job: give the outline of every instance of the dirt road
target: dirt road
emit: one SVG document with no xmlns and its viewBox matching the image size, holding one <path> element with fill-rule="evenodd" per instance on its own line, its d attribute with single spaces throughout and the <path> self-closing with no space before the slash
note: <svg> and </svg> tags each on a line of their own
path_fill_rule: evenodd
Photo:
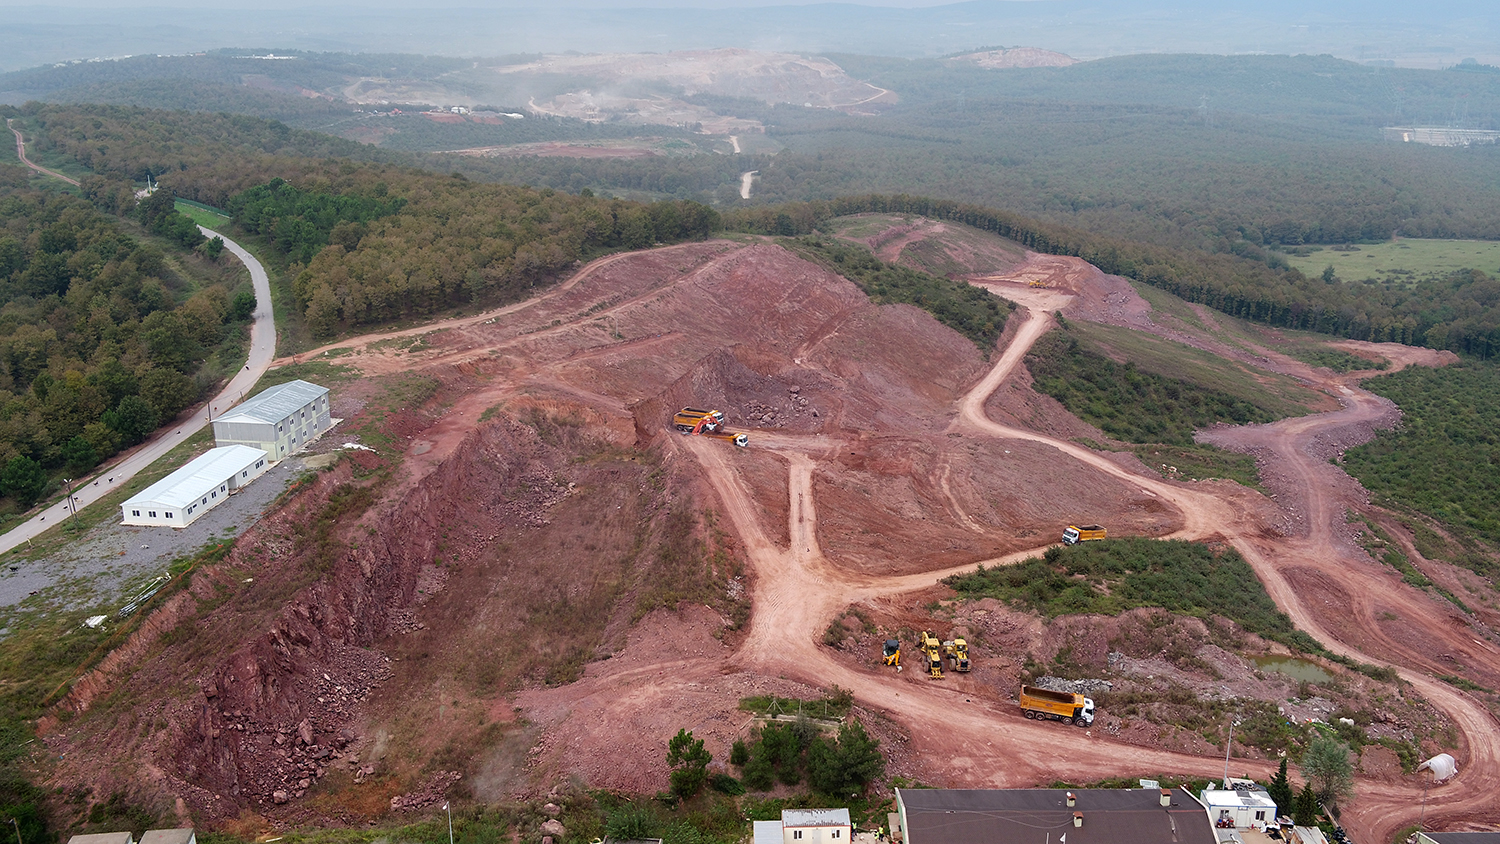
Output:
<svg viewBox="0 0 1500 844">
<path fill-rule="evenodd" d="M 1174 536 L 1185 539 L 1227 538 L 1252 565 L 1279 606 L 1331 650 L 1362 661 L 1389 664 L 1458 725 L 1465 749 L 1464 769 L 1455 782 L 1433 789 L 1426 797 L 1426 817 L 1486 814 L 1500 781 L 1500 733 L 1485 708 L 1465 694 L 1422 673 L 1442 670 L 1441 664 L 1411 643 L 1391 637 L 1375 619 L 1375 611 L 1399 605 L 1404 623 L 1441 642 L 1436 646 L 1481 670 L 1500 668 L 1500 654 L 1489 644 L 1453 628 L 1451 610 L 1372 573 L 1334 527 L 1342 519 L 1335 468 L 1309 453 L 1309 444 L 1320 436 L 1388 418 L 1389 403 L 1353 386 L 1336 385 L 1346 407 L 1338 411 L 1223 432 L 1219 437 L 1271 449 L 1305 492 L 1305 535 L 1279 538 L 1215 495 L 1132 473 L 1102 455 L 1069 442 L 993 422 L 984 413 L 985 401 L 1000 387 L 1052 321 L 1046 310 L 1027 311 L 1013 340 L 986 375 L 961 401 L 955 430 L 1038 443 L 1132 485 L 1182 511 L 1185 525 Z M 712 480 L 757 572 L 752 627 L 733 660 L 743 668 L 795 678 L 818 687 L 833 683 L 852 689 L 862 704 L 888 712 L 910 731 L 914 745 L 923 749 L 925 767 L 952 781 L 977 786 L 1011 786 L 1058 778 L 1087 779 L 1134 771 L 1165 771 L 1209 777 L 1222 773 L 1222 761 L 1140 748 L 1084 733 L 1066 739 L 1057 725 L 1039 725 L 939 686 L 912 685 L 847 667 L 818 644 L 823 629 L 854 602 L 929 587 L 952 570 L 894 578 L 873 578 L 842 569 L 819 550 L 812 478 L 831 443 L 810 441 L 799 451 L 795 437 L 779 436 L 756 441 L 784 455 L 788 466 L 789 519 L 784 540 L 774 539 L 724 449 L 696 439 L 687 443 Z M 1385 842 L 1402 826 L 1414 821 L 1424 795 L 1408 786 L 1361 782 L 1345 820 L 1358 841 Z M 1324 606 L 1312 606 L 1287 574 L 1314 571 L 1354 597 L 1354 629 L 1333 629 Z M 1050 310 L 1066 305 L 1066 294 L 1006 285 L 1005 295 Z M 1235 759 L 1234 770 L 1269 773 L 1265 764 Z M 1010 562 L 1035 552 L 1022 552 L 988 564 Z M 1057 753 L 1060 739 L 1069 743 L 1065 762 Z M 969 736 L 987 737 L 982 747 Z"/>
<path fill-rule="evenodd" d="M 742 199 L 750 200 L 753 180 L 758 171 L 752 170 L 741 174 L 740 195 Z"/>
<path fill-rule="evenodd" d="M 17 156 L 22 164 L 38 172 L 61 180 L 75 186 L 80 186 L 80 182 L 57 172 L 31 162 L 26 155 L 22 133 L 13 127 L 13 118 L 7 118 L 6 122 L 7 126 L 15 136 Z"/>
</svg>

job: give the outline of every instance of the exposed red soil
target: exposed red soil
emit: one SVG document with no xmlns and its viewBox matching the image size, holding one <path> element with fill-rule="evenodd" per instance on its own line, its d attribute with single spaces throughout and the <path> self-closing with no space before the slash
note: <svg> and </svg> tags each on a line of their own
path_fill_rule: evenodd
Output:
<svg viewBox="0 0 1500 844">
<path fill-rule="evenodd" d="M 449 758 L 467 759 L 470 795 L 538 794 L 567 776 L 610 787 L 653 790 L 666 783 L 662 749 L 678 727 L 694 728 L 720 756 L 748 726 L 735 702 L 748 693 L 804 694 L 833 683 L 850 689 L 893 748 L 893 772 L 943 786 L 1014 786 L 1145 773 L 1222 774 L 1218 751 L 1181 734 L 1121 735 L 1032 723 L 976 679 L 939 683 L 889 673 L 819 644 L 852 603 L 916 621 L 910 602 L 943 597 L 942 576 L 1037 553 L 1073 517 L 1102 521 L 1121 533 L 1230 541 L 1297 625 L 1352 658 L 1388 661 L 1458 729 L 1459 778 L 1427 795 L 1428 822 L 1484 819 L 1500 777 L 1500 734 L 1480 704 L 1423 672 L 1463 673 L 1493 687 L 1500 682 L 1500 652 L 1433 598 L 1403 585 L 1357 549 L 1342 516 L 1365 501 L 1327 458 L 1392 420 L 1390 407 L 1343 377 L 1301 367 L 1298 374 L 1341 398 L 1343 409 L 1268 425 L 1212 431 L 1213 442 L 1254 451 L 1289 493 L 1273 501 L 1231 484 L 1165 482 L 1130 458 L 1096 453 L 1071 441 L 1077 427 L 1017 386 L 1021 359 L 1061 307 L 1128 323 L 1149 315 L 1136 296 L 1082 261 L 1040 255 L 980 282 L 1023 304 L 991 359 L 914 307 L 873 307 L 853 284 L 771 245 L 711 242 L 607 258 L 539 297 L 480 316 L 344 342 L 346 362 L 375 377 L 417 370 L 445 385 L 424 413 L 410 412 L 395 447 L 405 463 L 362 520 L 337 526 L 338 551 L 315 582 L 297 585 L 308 558 L 266 553 L 318 500 L 300 498 L 249 537 L 227 563 L 284 583 L 284 600 L 236 598 L 210 619 L 218 641 L 235 642 L 231 656 L 206 655 L 176 704 L 181 724 L 136 743 L 137 716 L 84 722 L 48 739 L 53 751 L 77 751 L 108 729 L 109 747 L 130 747 L 158 773 L 148 788 L 185 799 L 202 816 L 221 819 L 250 808 L 281 822 L 342 815 L 318 802 L 320 790 L 353 795 L 362 787 L 336 777 L 391 775 L 416 805 L 443 792 Z M 711 601 L 631 619 L 634 597 L 658 583 L 611 580 L 633 569 L 605 566 L 687 501 L 712 507 L 747 572 Z M 1344 818 L 1359 840 L 1384 840 L 1417 814 L 1422 777 L 1398 777 L 1375 758 Z M 547 650 L 562 606 L 599 623 L 581 680 L 550 688 L 542 665 L 505 668 L 525 686 L 518 695 L 472 676 L 474 666 L 542 655 L 555 662 L 580 655 Z M 721 407 L 751 448 L 667 433 L 671 410 L 698 403 Z M 726 613 L 735 589 L 747 589 L 754 609 L 747 627 L 736 632 Z M 141 690 L 183 666 L 160 659 L 130 679 Z M 1266 776 L 1269 762 L 1237 757 L 1235 770 Z M 63 764 L 58 777 L 87 780 L 82 761 Z M 1435 357 L 1391 350 L 1389 357 L 1439 364 Z M 405 352 L 394 347 L 419 333 L 425 342 Z M 320 496 L 342 478 L 324 476 Z"/>
</svg>

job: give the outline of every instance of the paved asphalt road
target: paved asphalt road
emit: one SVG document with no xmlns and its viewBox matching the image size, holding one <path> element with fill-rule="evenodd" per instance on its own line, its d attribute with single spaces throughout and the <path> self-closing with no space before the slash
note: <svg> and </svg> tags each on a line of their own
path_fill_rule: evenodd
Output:
<svg viewBox="0 0 1500 844">
<path fill-rule="evenodd" d="M 209 413 L 216 417 L 244 399 L 247 393 L 265 373 L 274 356 L 276 334 L 272 310 L 268 276 L 259 261 L 239 245 L 225 238 L 225 247 L 250 269 L 256 302 L 251 329 L 250 349 L 246 365 L 208 405 L 198 409 L 192 418 L 171 423 L 155 432 L 150 439 L 125 454 L 123 458 L 98 470 L 95 475 L 74 482 L 74 498 L 78 509 L 87 506 L 121 485 L 208 424 Z M 36 537 L 65 519 L 69 512 L 66 501 L 51 505 L 35 517 L 0 536 L 0 554 Z M 200 226 L 200 230 L 210 238 L 222 235 Z"/>
</svg>

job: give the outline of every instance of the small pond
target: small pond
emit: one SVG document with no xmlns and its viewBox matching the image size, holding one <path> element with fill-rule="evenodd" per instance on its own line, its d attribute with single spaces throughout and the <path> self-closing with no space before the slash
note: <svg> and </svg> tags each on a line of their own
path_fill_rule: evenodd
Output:
<svg viewBox="0 0 1500 844">
<path fill-rule="evenodd" d="M 1263 671 L 1280 673 L 1300 681 L 1319 683 L 1331 681 L 1333 677 L 1319 665 L 1309 660 L 1296 657 L 1280 655 L 1267 655 L 1250 658 Z"/>
</svg>

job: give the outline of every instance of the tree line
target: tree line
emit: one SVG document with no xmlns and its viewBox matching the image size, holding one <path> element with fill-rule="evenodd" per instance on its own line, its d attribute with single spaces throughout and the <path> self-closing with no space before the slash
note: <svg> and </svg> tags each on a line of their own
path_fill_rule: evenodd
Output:
<svg viewBox="0 0 1500 844">
<path fill-rule="evenodd" d="M 125 225 L 73 195 L 29 188 L 25 169 L 0 165 L 0 468 L 0 492 L 27 508 L 44 494 L 57 473 L 82 474 L 125 447 L 132 446 L 198 399 L 205 385 L 197 379 L 204 360 L 254 308 L 253 295 L 231 296 L 231 288 L 201 259 L 173 255 L 128 233 Z M 140 205 L 145 226 L 186 247 L 188 239 L 179 231 L 170 193 L 163 192 Z M 204 266 L 198 277 L 187 277 L 180 269 L 185 263 Z"/>
<path fill-rule="evenodd" d="M 1477 270 L 1457 272 L 1441 284 L 1417 286 L 1343 284 L 1336 279 L 1309 278 L 1293 268 L 1275 268 L 1253 260 L 1136 243 L 1030 219 L 1014 213 L 970 204 L 905 195 L 869 195 L 731 211 L 724 216 L 728 229 L 768 234 L 816 232 L 834 217 L 870 212 L 910 214 L 962 223 L 1018 242 L 1034 251 L 1082 258 L 1105 272 L 1137 280 L 1223 312 L 1255 322 L 1363 340 L 1402 343 L 1463 352 L 1486 358 L 1500 353 L 1500 282 Z"/>
</svg>

